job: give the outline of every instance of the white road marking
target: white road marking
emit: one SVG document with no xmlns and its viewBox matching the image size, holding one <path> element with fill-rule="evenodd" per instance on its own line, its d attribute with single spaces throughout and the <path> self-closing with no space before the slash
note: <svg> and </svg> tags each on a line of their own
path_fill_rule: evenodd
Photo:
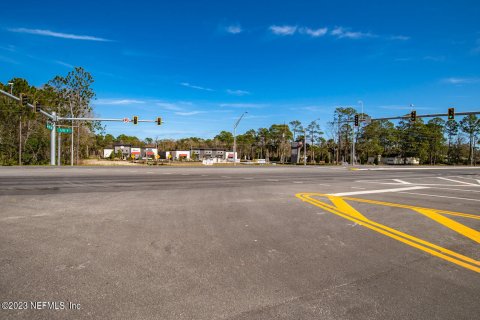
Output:
<svg viewBox="0 0 480 320">
<path fill-rule="evenodd" d="M 246 180 L 252 180 L 255 178 L 249 177 L 247 177 L 242 179 Z"/>
<path fill-rule="evenodd" d="M 352 187 L 350 188 L 356 189 L 360 189 L 364 190 L 366 188 L 358 187 Z"/>
<path fill-rule="evenodd" d="M 301 184 L 304 182 L 302 181 L 293 181 L 294 184 Z"/>
<path fill-rule="evenodd" d="M 464 200 L 480 202 L 480 199 L 461 198 L 459 197 L 444 196 L 438 195 L 426 194 L 418 193 L 400 192 L 399 193 L 407 194 L 418 195 L 420 195 L 434 197 L 446 198 L 455 199 Z"/>
<path fill-rule="evenodd" d="M 455 170 L 474 169 L 480 169 L 480 167 L 458 167 L 454 168 L 448 167 L 440 167 L 436 168 L 430 167 L 394 167 L 390 168 L 359 168 L 355 170 L 358 171 L 392 171 L 413 170 Z"/>
<path fill-rule="evenodd" d="M 266 181 L 273 182 L 277 182 L 280 180 L 276 179 L 268 179 Z"/>
<path fill-rule="evenodd" d="M 480 186 L 480 185 L 475 184 L 473 183 L 461 181 L 447 178 L 443 177 L 438 177 L 438 179 L 440 179 L 453 182 L 459 183 L 467 185 Z"/>
<path fill-rule="evenodd" d="M 324 186 L 330 186 L 332 185 L 326 184 L 319 184 L 317 185 Z"/>
<path fill-rule="evenodd" d="M 450 190 L 466 192 L 471 192 L 480 193 L 480 190 L 471 190 L 461 189 L 449 188 L 437 187 L 433 187 L 431 188 L 446 190 Z M 465 187 L 467 187 L 466 185 Z"/>
<path fill-rule="evenodd" d="M 412 183 L 404 181 L 404 180 L 397 179 L 393 179 L 393 181 L 395 181 L 401 184 L 412 184 Z"/>
<path fill-rule="evenodd" d="M 475 180 L 480 184 L 480 179 Z"/>
<path fill-rule="evenodd" d="M 414 187 L 401 188 L 389 189 L 382 189 L 372 190 L 360 191 L 350 192 L 338 193 L 330 194 L 328 195 L 339 196 L 348 196 L 352 195 L 369 194 L 383 193 L 396 192 L 406 191 L 411 190 L 428 189 L 428 187 L 416 186 Z"/>
<path fill-rule="evenodd" d="M 387 179 L 385 180 L 357 180 L 354 182 L 363 183 L 369 183 L 387 185 L 394 185 L 398 186 L 402 184 L 395 182 L 381 182 L 383 181 L 394 180 L 392 179 Z M 438 186 L 453 187 L 451 186 L 460 187 L 467 187 L 470 185 L 461 184 L 457 185 L 449 184 L 438 184 L 418 183 L 412 182 L 411 185 L 420 186 Z M 422 179 L 424 180 L 428 178 L 438 178 L 436 177 L 426 177 L 422 178 L 414 178 L 417 179 Z"/>
</svg>

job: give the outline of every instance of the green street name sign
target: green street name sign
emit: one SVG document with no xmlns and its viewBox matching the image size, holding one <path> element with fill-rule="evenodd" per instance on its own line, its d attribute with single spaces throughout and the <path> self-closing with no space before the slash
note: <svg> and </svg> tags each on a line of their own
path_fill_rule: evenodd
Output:
<svg viewBox="0 0 480 320">
<path fill-rule="evenodd" d="M 59 133 L 72 133 L 72 128 L 61 127 L 57 127 L 56 130 Z"/>
<path fill-rule="evenodd" d="M 49 130 L 53 130 L 53 125 L 51 123 L 47 123 L 46 126 L 47 129 Z"/>
</svg>

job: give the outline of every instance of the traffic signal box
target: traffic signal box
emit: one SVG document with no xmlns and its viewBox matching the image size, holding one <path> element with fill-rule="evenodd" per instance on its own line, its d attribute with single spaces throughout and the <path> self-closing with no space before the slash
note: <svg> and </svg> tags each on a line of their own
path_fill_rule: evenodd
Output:
<svg viewBox="0 0 480 320">
<path fill-rule="evenodd" d="M 157 121 L 156 119 L 157 125 L 161 125 L 162 123 L 162 118 L 161 117 L 157 117 Z"/>
<path fill-rule="evenodd" d="M 136 125 L 138 124 L 138 116 L 134 116 L 133 119 L 133 124 Z"/>
<path fill-rule="evenodd" d="M 416 112 L 415 110 L 411 112 L 410 116 L 410 120 L 411 122 L 415 122 L 416 120 Z"/>
<path fill-rule="evenodd" d="M 20 97 L 20 101 L 22 105 L 22 106 L 27 107 L 29 102 L 29 99 L 27 95 L 25 94 L 21 94 Z"/>
<path fill-rule="evenodd" d="M 359 116 L 357 113 L 354 118 L 354 123 L 355 127 L 358 127 L 359 125 Z"/>
<path fill-rule="evenodd" d="M 454 120 L 455 116 L 455 109 L 453 108 L 449 108 L 448 111 L 448 120 Z"/>
<path fill-rule="evenodd" d="M 42 108 L 41 104 L 40 104 L 36 101 L 34 102 L 33 103 L 34 107 L 32 108 L 32 112 L 35 113 L 37 113 L 41 111 L 41 106 Z"/>
</svg>

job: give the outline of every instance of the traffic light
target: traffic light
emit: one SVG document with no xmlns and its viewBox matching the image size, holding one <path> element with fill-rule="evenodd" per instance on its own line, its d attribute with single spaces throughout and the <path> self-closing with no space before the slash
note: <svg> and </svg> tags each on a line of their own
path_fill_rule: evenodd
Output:
<svg viewBox="0 0 480 320">
<path fill-rule="evenodd" d="M 157 125 L 161 125 L 162 123 L 162 118 L 161 117 L 157 117 L 157 121 L 156 119 Z"/>
<path fill-rule="evenodd" d="M 24 107 L 28 106 L 29 100 L 27 95 L 25 94 L 21 94 L 20 97 L 20 101 L 23 107 L 24 105 Z"/>
<path fill-rule="evenodd" d="M 34 108 L 32 109 L 34 113 L 40 112 L 41 110 L 41 106 L 38 102 L 34 102 Z"/>
<path fill-rule="evenodd" d="M 136 125 L 138 124 L 138 116 L 134 116 L 133 119 L 133 124 Z"/>
<path fill-rule="evenodd" d="M 416 120 L 416 112 L 415 110 L 411 112 L 410 116 L 410 120 L 411 122 L 415 122 Z"/>
<path fill-rule="evenodd" d="M 358 127 L 359 125 L 359 116 L 357 113 L 354 118 L 354 123 L 355 127 Z"/>
<path fill-rule="evenodd" d="M 448 120 L 454 120 L 455 116 L 455 108 L 449 108 L 448 111 Z"/>
</svg>

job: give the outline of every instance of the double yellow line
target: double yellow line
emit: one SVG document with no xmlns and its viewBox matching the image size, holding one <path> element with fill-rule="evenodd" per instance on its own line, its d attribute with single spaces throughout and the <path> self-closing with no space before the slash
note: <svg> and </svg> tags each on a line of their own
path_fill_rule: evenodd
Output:
<svg viewBox="0 0 480 320">
<path fill-rule="evenodd" d="M 371 220 L 367 218 L 355 209 L 344 200 L 394 207 L 409 209 L 417 212 L 469 238 L 480 244 L 480 232 L 457 222 L 446 217 L 443 215 L 449 215 L 480 220 L 480 216 L 443 210 L 439 210 L 385 202 L 347 197 L 342 197 L 324 194 L 312 193 L 300 193 L 295 196 L 304 201 L 375 231 L 423 251 L 471 270 L 480 273 L 480 261 L 471 258 L 421 239 L 402 232 Z M 313 197 L 326 197 L 333 205 L 327 203 L 319 200 Z"/>
</svg>

